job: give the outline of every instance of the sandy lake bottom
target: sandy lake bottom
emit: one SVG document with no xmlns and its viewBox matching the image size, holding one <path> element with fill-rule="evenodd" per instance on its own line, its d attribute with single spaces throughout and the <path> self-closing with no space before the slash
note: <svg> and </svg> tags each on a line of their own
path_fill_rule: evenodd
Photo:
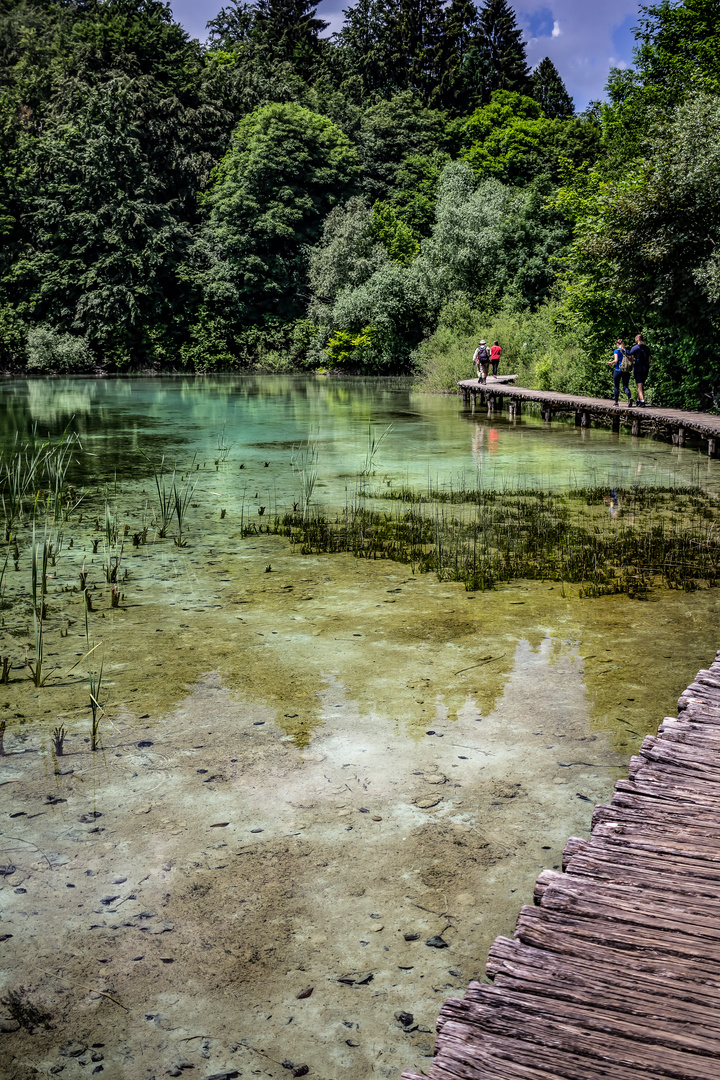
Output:
<svg viewBox="0 0 720 1080">
<path fill-rule="evenodd" d="M 0 691 L 0 718 L 8 722 L 0 773 L 2 848 L 0 855 L 0 1075 L 16 1080 L 50 1076 L 143 1080 L 177 1074 L 202 1080 L 218 1074 L 288 1078 L 303 1065 L 310 1080 L 396 1078 L 405 1067 L 426 1071 L 441 1003 L 483 974 L 488 948 L 497 934 L 509 934 L 542 868 L 558 866 L 569 835 L 587 836 L 594 803 L 605 801 L 645 735 L 676 710 L 676 697 L 716 652 L 720 591 L 652 591 L 644 602 L 617 595 L 586 599 L 551 582 L 518 582 L 479 594 L 387 560 L 358 560 L 349 555 L 302 555 L 278 535 L 239 538 L 232 503 L 210 546 L 189 529 L 188 548 L 177 550 L 170 539 L 124 552 L 124 597 L 116 609 L 91 557 L 93 640 L 104 642 L 102 750 L 90 752 L 86 671 L 71 666 L 86 653 L 83 594 L 74 586 L 77 548 L 58 559 L 48 616 L 48 664 L 58 670 L 38 689 L 21 666 L 22 632 L 13 629 L 16 665 Z M 68 729 L 62 756 L 53 754 L 50 733 L 60 723 Z"/>
</svg>

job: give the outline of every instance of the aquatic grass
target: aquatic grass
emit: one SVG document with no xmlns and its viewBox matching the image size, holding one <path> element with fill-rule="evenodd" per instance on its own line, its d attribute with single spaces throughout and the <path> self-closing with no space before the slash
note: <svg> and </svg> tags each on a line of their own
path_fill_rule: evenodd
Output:
<svg viewBox="0 0 720 1080">
<path fill-rule="evenodd" d="M 318 476 L 319 450 L 316 438 L 308 437 L 305 443 L 299 448 L 294 447 L 291 462 L 293 468 L 300 481 L 302 497 L 303 513 L 303 518 L 308 517 L 310 504 L 317 481 Z"/>
<path fill-rule="evenodd" d="M 388 425 L 378 437 L 375 433 L 375 428 L 371 422 L 368 426 L 368 436 L 366 453 L 364 466 L 360 476 L 367 477 L 374 474 L 375 466 L 375 459 L 382 444 L 393 430 L 393 424 Z"/>
<path fill-rule="evenodd" d="M 402 499 L 393 494 L 394 506 L 389 510 L 367 506 L 361 498 L 351 501 L 336 515 L 285 513 L 274 520 L 271 531 L 288 536 L 303 554 L 346 551 L 362 558 L 390 558 L 424 572 L 434 571 L 441 580 L 461 580 L 469 591 L 484 590 L 517 579 L 546 580 L 579 585 L 578 596 L 585 597 L 622 593 L 644 599 L 653 585 L 688 591 L 720 584 L 720 501 L 699 489 L 619 489 L 583 488 L 561 494 L 528 488 L 518 491 L 463 490 L 425 493 L 405 488 Z"/>
<path fill-rule="evenodd" d="M 39 688 L 43 686 L 55 668 L 43 675 L 44 657 L 44 623 L 47 613 L 45 599 L 47 591 L 48 545 L 47 538 L 43 539 L 42 546 L 35 539 L 35 534 L 33 529 L 33 543 L 31 573 L 31 594 L 34 632 L 35 660 L 25 660 L 29 669 L 35 686 Z"/>
<path fill-rule="evenodd" d="M 180 547 L 186 547 L 186 542 L 183 537 L 183 528 L 186 512 L 195 491 L 197 484 L 190 482 L 189 478 L 184 481 L 183 486 L 179 487 L 173 481 L 172 494 L 172 499 L 173 509 L 178 525 L 178 533 L 174 540 L 175 546 Z"/>
<path fill-rule="evenodd" d="M 175 486 L 175 470 L 173 469 L 169 487 L 165 484 L 164 471 L 164 457 L 160 463 L 160 468 L 152 467 L 158 498 L 158 538 L 165 538 L 174 513 L 173 493 Z"/>
</svg>

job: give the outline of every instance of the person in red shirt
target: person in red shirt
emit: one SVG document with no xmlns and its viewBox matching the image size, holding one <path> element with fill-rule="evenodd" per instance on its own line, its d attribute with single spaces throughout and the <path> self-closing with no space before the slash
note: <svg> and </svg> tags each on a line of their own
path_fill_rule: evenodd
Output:
<svg viewBox="0 0 720 1080">
<path fill-rule="evenodd" d="M 490 350 L 490 355 L 494 377 L 497 376 L 499 361 L 502 350 L 502 348 L 497 340 L 495 340 Z"/>
</svg>

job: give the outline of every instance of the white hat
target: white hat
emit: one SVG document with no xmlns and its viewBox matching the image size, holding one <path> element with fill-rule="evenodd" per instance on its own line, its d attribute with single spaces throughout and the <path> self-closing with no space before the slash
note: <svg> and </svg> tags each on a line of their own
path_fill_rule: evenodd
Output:
<svg viewBox="0 0 720 1080">
<path fill-rule="evenodd" d="M 483 339 L 478 343 L 481 345 L 485 345 L 486 343 L 484 339 Z"/>
</svg>

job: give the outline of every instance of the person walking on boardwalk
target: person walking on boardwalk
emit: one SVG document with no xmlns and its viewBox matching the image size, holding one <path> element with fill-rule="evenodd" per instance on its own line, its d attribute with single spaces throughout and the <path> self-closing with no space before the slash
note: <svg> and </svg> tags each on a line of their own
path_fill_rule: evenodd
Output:
<svg viewBox="0 0 720 1080">
<path fill-rule="evenodd" d="M 629 356 L 625 351 L 623 339 L 617 339 L 616 347 L 614 351 L 612 360 L 608 361 L 608 365 L 613 367 L 614 393 L 614 404 L 618 407 L 620 382 L 628 399 L 628 407 L 632 407 L 632 398 L 629 386 L 629 378 L 632 367 L 632 361 Z"/>
<path fill-rule="evenodd" d="M 499 361 L 502 350 L 502 348 L 497 340 L 495 340 L 490 350 L 490 355 L 493 371 L 493 376 L 497 377 Z"/>
<path fill-rule="evenodd" d="M 649 372 L 651 354 L 647 345 L 643 342 L 641 333 L 635 336 L 635 344 L 629 352 L 633 360 L 633 370 L 634 376 L 637 386 L 638 399 L 637 403 L 638 407 L 645 407 L 644 388 Z"/>
<path fill-rule="evenodd" d="M 479 381 L 485 383 L 488 373 L 490 362 L 490 352 L 484 339 L 480 341 L 472 360 L 477 367 Z"/>
</svg>

